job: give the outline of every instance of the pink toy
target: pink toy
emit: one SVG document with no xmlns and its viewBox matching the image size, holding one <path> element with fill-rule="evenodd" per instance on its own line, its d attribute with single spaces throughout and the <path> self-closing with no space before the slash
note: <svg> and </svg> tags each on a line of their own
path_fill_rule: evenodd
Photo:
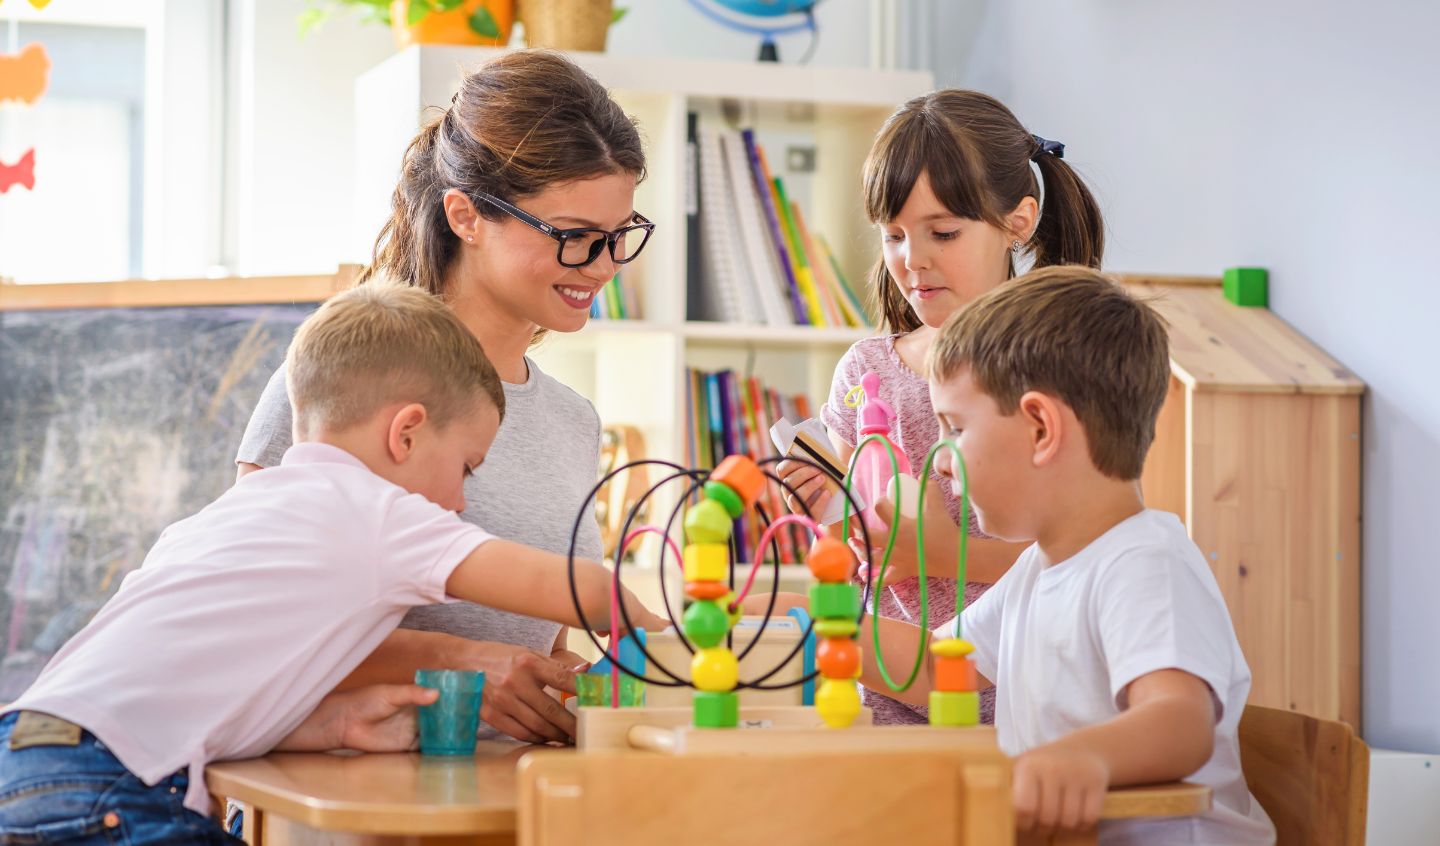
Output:
<svg viewBox="0 0 1440 846">
<path fill-rule="evenodd" d="M 874 504 L 888 498 L 891 483 L 896 473 L 907 476 L 912 474 L 910 463 L 904 452 L 893 440 L 893 426 L 897 416 L 892 406 L 881 398 L 879 392 L 879 376 L 873 372 L 866 372 L 861 376 L 860 385 L 850 393 L 862 392 L 857 419 L 857 451 L 852 460 L 851 480 L 852 490 L 866 506 L 860 515 L 872 533 L 888 531 L 888 527 L 875 513 Z M 891 464 L 890 457 L 885 447 L 887 443 L 894 452 L 895 466 Z M 881 538 L 872 538 L 872 542 L 881 543 Z"/>
</svg>

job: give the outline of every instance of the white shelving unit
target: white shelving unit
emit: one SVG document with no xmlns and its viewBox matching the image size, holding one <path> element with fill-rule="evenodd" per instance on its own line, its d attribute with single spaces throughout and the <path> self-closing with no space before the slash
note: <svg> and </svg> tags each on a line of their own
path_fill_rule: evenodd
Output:
<svg viewBox="0 0 1440 846">
<path fill-rule="evenodd" d="M 847 278 L 860 289 L 878 253 L 878 238 L 863 216 L 860 193 L 862 164 L 880 124 L 901 103 L 934 88 L 929 72 L 818 68 L 706 61 L 623 59 L 597 53 L 575 53 L 570 57 L 600 80 L 639 123 L 646 148 L 649 173 L 637 192 L 637 209 L 659 225 L 644 255 L 624 270 L 626 285 L 637 284 L 643 320 L 593 322 L 579 334 L 549 337 L 531 353 L 546 371 L 590 399 L 605 422 L 631 424 L 643 431 L 649 456 L 684 462 L 686 437 L 685 368 L 753 373 L 784 393 L 807 393 L 815 407 L 826 398 L 836 362 L 849 345 L 871 333 L 867 330 L 720 324 L 686 320 L 686 170 L 687 114 L 694 111 L 712 126 L 752 127 L 792 198 L 800 203 L 812 228 L 826 235 Z M 423 46 L 407 48 L 359 78 L 356 89 L 355 259 L 364 260 L 387 213 L 402 154 L 430 108 L 448 107 L 464 72 L 501 53 L 497 49 Z M 786 167 L 789 146 L 814 148 L 813 172 L 796 172 Z M 653 544 L 641 556 L 653 561 Z"/>
</svg>

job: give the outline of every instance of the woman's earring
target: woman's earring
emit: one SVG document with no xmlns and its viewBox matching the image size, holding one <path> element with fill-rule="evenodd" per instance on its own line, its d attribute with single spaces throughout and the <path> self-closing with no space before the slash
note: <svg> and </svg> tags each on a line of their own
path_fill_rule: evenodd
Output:
<svg viewBox="0 0 1440 846">
<path fill-rule="evenodd" d="M 469 243 L 474 243 L 474 237 L 472 236 L 467 236 L 466 241 Z"/>
<path fill-rule="evenodd" d="M 1013 252 L 1017 254 L 1021 252 L 1024 246 L 1021 241 L 1017 239 L 1012 241 L 1011 248 Z"/>
</svg>

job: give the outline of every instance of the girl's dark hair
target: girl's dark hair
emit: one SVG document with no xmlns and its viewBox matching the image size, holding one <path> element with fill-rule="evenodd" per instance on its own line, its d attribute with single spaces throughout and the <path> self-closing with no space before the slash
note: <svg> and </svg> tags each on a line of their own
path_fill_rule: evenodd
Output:
<svg viewBox="0 0 1440 846">
<path fill-rule="evenodd" d="M 376 239 L 371 263 L 360 275 L 360 283 L 382 275 L 442 296 L 446 270 L 457 255 L 459 243 L 448 222 L 443 205 L 444 192 L 454 187 L 472 198 L 481 216 L 499 221 L 506 213 L 473 198 L 482 191 L 513 203 L 556 184 L 614 173 L 630 173 L 643 180 L 646 168 L 640 135 L 634 122 L 596 79 L 557 52 L 524 49 L 498 57 L 464 78 L 450 108 L 425 125 L 405 150 L 400 178 L 392 197 L 392 215 Z"/>
<path fill-rule="evenodd" d="M 935 195 L 948 210 L 959 217 L 984 221 L 1003 229 L 1005 218 L 1026 196 L 1041 196 L 1030 163 L 1036 161 L 1044 182 L 1044 203 L 1038 225 L 1030 241 L 1035 268 L 1063 263 L 1100 267 L 1105 230 L 1098 204 L 1076 172 L 1057 155 L 1047 152 L 1006 106 L 988 95 L 966 90 L 944 89 L 905 102 L 883 125 L 864 165 L 864 196 L 866 213 L 872 223 L 885 224 L 898 216 L 921 173 L 927 173 Z M 881 315 L 889 332 L 909 333 L 922 325 L 881 260 L 870 271 L 872 312 Z"/>
</svg>

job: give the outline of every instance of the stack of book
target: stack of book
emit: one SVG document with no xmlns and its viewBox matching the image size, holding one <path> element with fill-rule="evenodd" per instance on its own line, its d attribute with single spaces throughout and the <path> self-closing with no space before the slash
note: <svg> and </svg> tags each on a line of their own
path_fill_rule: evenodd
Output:
<svg viewBox="0 0 1440 846">
<path fill-rule="evenodd" d="M 753 131 L 711 127 L 691 113 L 689 126 L 690 164 L 687 189 L 690 319 L 782 326 L 867 327 L 872 324 L 855 289 L 840 268 L 825 237 L 808 226 L 800 205 L 788 198 L 783 179 L 774 175 Z"/>
<path fill-rule="evenodd" d="M 590 313 L 591 320 L 638 320 L 642 318 L 637 290 L 633 284 L 626 284 L 622 275 L 618 274 L 606 284 L 592 301 Z"/>
<path fill-rule="evenodd" d="M 782 417 L 797 422 L 813 417 L 810 400 L 802 395 L 788 396 L 766 386 L 756 377 L 746 377 L 729 370 L 714 372 L 688 369 L 686 388 L 687 427 L 686 456 L 688 467 L 710 469 L 729 454 L 743 454 L 757 460 L 771 457 L 775 451 L 768 434 L 774 422 Z M 781 562 L 801 563 L 808 548 L 808 533 L 795 526 L 787 526 L 776 533 Z M 755 553 L 763 525 L 748 515 L 734 535 L 738 562 L 750 561 Z M 779 486 L 771 483 L 759 502 L 771 519 L 786 513 Z M 763 555 L 767 560 L 773 558 L 771 550 Z"/>
</svg>

